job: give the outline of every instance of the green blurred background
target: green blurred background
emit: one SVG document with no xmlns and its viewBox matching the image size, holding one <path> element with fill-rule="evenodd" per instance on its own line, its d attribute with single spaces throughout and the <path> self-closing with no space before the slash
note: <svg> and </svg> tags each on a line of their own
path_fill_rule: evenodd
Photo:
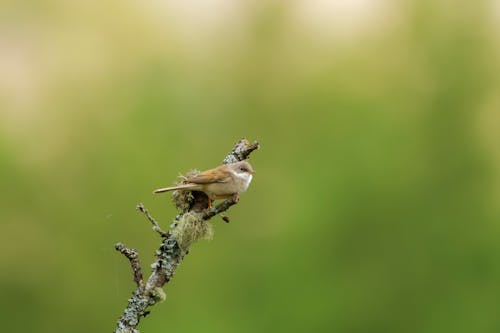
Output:
<svg viewBox="0 0 500 333">
<path fill-rule="evenodd" d="M 500 332 L 500 75 L 500 5 L 498 1 L 297 0 L 293 1 L 74 1 L 46 0 L 27 2 L 4 1 L 0 6 L 0 227 L 0 315 L 4 332 L 111 332 L 134 287 L 128 262 L 112 248 L 117 240 L 138 249 L 147 273 L 160 240 L 134 206 L 142 201 L 166 229 L 176 213 L 167 196 L 152 196 L 152 189 L 172 183 L 180 172 L 217 166 L 236 141 L 244 136 L 262 145 L 250 158 L 257 172 L 249 191 L 229 213 L 231 224 L 215 219 L 215 240 L 196 243 L 166 289 L 167 301 L 156 307 L 140 326 L 142 332 Z"/>
</svg>

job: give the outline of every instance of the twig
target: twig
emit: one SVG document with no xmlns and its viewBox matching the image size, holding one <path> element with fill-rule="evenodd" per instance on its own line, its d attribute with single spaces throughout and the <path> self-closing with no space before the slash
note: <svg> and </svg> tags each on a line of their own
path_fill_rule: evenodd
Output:
<svg viewBox="0 0 500 333">
<path fill-rule="evenodd" d="M 153 227 L 152 226 L 153 230 L 160 234 L 160 236 L 164 238 L 168 236 L 168 233 L 164 231 L 160 228 L 158 223 L 156 221 L 150 214 L 146 208 L 144 207 L 142 203 L 139 203 L 136 208 L 146 216 L 148 220 L 152 223 Z"/>
<path fill-rule="evenodd" d="M 129 259 L 131 267 L 133 272 L 134 280 L 136 283 L 138 288 L 141 289 L 143 288 L 143 277 L 140 262 L 137 251 L 134 249 L 130 249 L 126 247 L 123 243 L 119 243 L 115 244 L 115 249 L 121 253 L 127 258 Z"/>
<path fill-rule="evenodd" d="M 204 213 L 202 218 L 204 219 L 202 220 L 208 220 L 215 216 L 216 215 L 226 211 L 227 210 L 233 205 L 234 205 L 239 201 L 239 197 L 237 196 L 232 197 L 234 198 L 228 199 L 224 201 L 218 205 L 213 207 L 209 210 Z"/>
<path fill-rule="evenodd" d="M 181 214 L 177 215 L 172 224 L 174 228 L 170 231 L 166 232 L 161 229 L 159 225 L 142 204 L 137 204 L 137 209 L 144 214 L 153 226 L 153 230 L 160 234 L 162 238 L 162 242 L 156 253 L 156 261 L 151 265 L 152 271 L 146 282 L 144 283 L 137 251 L 127 248 L 121 243 L 116 243 L 115 248 L 129 259 L 134 275 L 134 280 L 138 287 L 133 293 L 122 315 L 118 320 L 115 333 L 139 333 L 137 327 L 141 318 L 149 314 L 148 308 L 165 300 L 166 296 L 162 288 L 173 276 L 177 268 L 189 250 L 189 245 L 198 239 L 206 237 L 209 229 L 208 220 L 225 211 L 238 202 L 239 198 L 237 195 L 208 210 L 208 198 L 205 193 L 194 191 L 192 195 L 193 200 Z M 252 145 L 248 140 L 244 139 L 239 140 L 231 151 L 225 158 L 223 164 L 232 163 L 247 159 L 251 152 L 259 148 L 259 144 L 255 141 Z"/>
<path fill-rule="evenodd" d="M 255 141 L 251 144 L 246 138 L 241 138 L 236 144 L 232 151 L 224 158 L 223 163 L 225 164 L 232 163 L 240 161 L 247 159 L 250 154 L 255 150 L 260 148 L 259 142 Z"/>
</svg>

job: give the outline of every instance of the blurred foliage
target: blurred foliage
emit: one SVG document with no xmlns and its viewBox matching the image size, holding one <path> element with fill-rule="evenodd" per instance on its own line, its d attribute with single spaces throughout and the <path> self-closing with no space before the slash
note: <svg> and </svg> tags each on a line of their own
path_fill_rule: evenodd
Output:
<svg viewBox="0 0 500 333">
<path fill-rule="evenodd" d="M 357 8 L 340 1 L 251 2 L 213 0 L 201 4 L 191 1 L 139 3 L 112 1 L 67 2 L 48 0 L 37 2 L 3 2 L 0 29 L 0 172 L 2 180 L 0 250 L 0 311 L 5 332 L 110 332 L 134 286 L 128 264 L 112 247 L 117 240 L 138 249 L 146 271 L 160 240 L 134 207 L 141 201 L 166 228 L 176 213 L 168 196 L 151 196 L 152 189 L 171 184 L 180 171 L 215 167 L 241 136 L 259 140 L 263 148 L 250 158 L 257 173 L 249 190 L 229 213 L 231 224 L 216 221 L 214 241 L 196 243 L 166 290 L 167 298 L 141 325 L 142 332 L 299 332 L 499 332 L 500 266 L 500 159 L 499 8 L 495 1 L 353 1 Z"/>
</svg>

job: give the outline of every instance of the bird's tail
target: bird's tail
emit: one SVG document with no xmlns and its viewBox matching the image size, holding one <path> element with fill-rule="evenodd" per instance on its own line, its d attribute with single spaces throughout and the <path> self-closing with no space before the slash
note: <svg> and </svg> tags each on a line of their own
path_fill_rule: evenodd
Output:
<svg viewBox="0 0 500 333">
<path fill-rule="evenodd" d="M 184 189 L 193 189 L 197 187 L 197 185 L 195 184 L 183 184 L 179 185 L 171 187 L 161 188 L 156 190 L 155 189 L 153 193 L 161 193 L 175 190 Z"/>
</svg>

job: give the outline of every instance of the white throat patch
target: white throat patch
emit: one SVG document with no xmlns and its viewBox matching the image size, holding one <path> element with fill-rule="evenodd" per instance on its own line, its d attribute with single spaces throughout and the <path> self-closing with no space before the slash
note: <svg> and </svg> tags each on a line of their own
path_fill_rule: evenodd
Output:
<svg viewBox="0 0 500 333">
<path fill-rule="evenodd" d="M 246 191 L 251 181 L 253 176 L 251 174 L 247 173 L 235 173 L 236 176 L 244 181 L 244 190 Z"/>
</svg>

